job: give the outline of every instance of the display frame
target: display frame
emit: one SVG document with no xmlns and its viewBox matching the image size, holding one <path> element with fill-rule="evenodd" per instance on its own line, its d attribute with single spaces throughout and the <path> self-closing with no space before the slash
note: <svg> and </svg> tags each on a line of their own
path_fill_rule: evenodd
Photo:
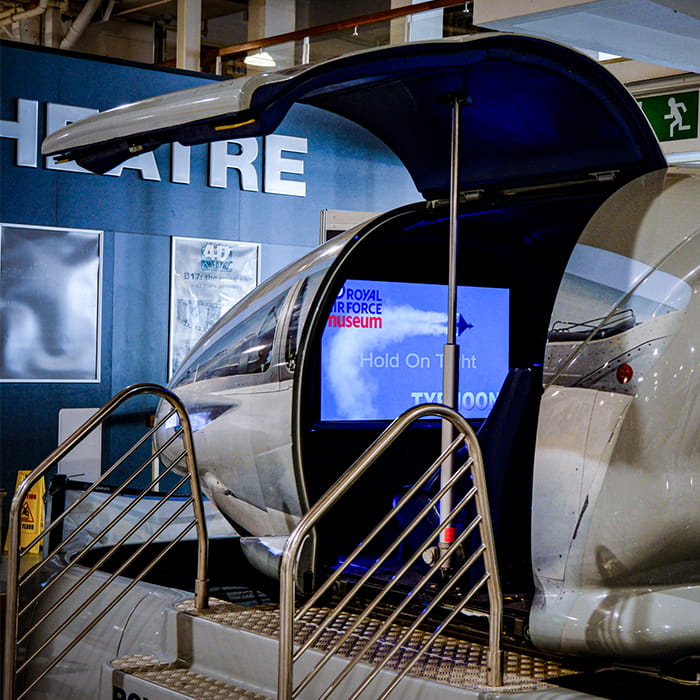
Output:
<svg viewBox="0 0 700 700">
<path fill-rule="evenodd" d="M 409 408 L 426 403 L 443 403 L 442 393 L 443 383 L 442 355 L 447 337 L 447 285 L 414 281 L 347 279 L 329 310 L 320 341 L 317 426 L 385 425 Z M 512 295 L 509 286 L 465 285 L 458 286 L 457 343 L 461 367 L 458 410 L 470 421 L 480 423 L 488 417 L 510 368 L 510 320 Z M 367 311 L 378 310 L 373 317 L 364 318 L 362 307 L 355 304 L 350 308 L 360 310 L 349 317 L 353 327 L 340 326 L 340 315 L 348 309 L 340 305 L 347 285 L 359 285 L 368 304 Z M 381 395 L 380 406 L 367 407 L 364 397 L 359 400 L 363 407 L 339 408 L 339 401 L 331 396 L 337 389 L 331 385 L 349 387 L 354 394 L 368 390 L 376 396 Z M 389 330 L 390 340 L 354 340 L 348 335 L 381 336 L 387 329 L 390 308 L 394 317 L 409 314 L 411 330 L 397 340 L 395 330 Z M 343 361 L 330 359 L 332 338 L 339 338 L 341 332 L 346 334 L 344 339 L 336 342 L 343 356 Z M 398 296 L 382 307 L 383 290 L 392 290 Z M 385 395 L 402 391 L 407 394 L 400 400 L 386 400 Z M 367 361 L 372 347 L 381 347 L 377 358 Z M 360 368 L 353 371 L 352 351 L 356 353 Z M 342 368 L 342 379 L 334 378 L 332 368 Z M 433 360 L 426 370 L 416 359 Z M 428 330 L 419 331 L 414 324 L 420 324 Z M 482 372 L 482 360 L 488 354 L 488 358 Z M 489 343 L 495 343 L 497 348 L 494 354 Z M 378 317 L 384 314 L 384 328 Z M 380 303 L 375 308 L 372 298 Z"/>
<path fill-rule="evenodd" d="M 101 382 L 104 230 L 0 222 L 0 308 L 3 312 L 0 318 L 0 383 L 56 383 L 97 384 Z M 56 343 L 74 343 L 73 352 L 57 352 L 54 347 L 44 354 L 52 356 L 46 360 L 50 365 L 41 377 L 39 371 L 8 370 L 7 364 L 20 355 L 25 365 L 40 365 L 39 354 L 42 350 L 41 343 L 29 341 L 31 318 L 26 315 L 32 304 L 27 302 L 27 287 L 31 284 L 29 280 L 39 280 L 44 283 L 44 300 L 39 299 L 36 287 L 30 291 L 36 295 L 34 321 L 34 335 L 57 336 Z M 74 265 L 73 272 L 60 279 L 50 275 L 52 262 L 60 261 L 64 269 L 70 270 L 71 253 L 76 257 L 82 255 L 75 240 L 72 252 L 63 245 L 62 255 L 52 258 L 45 244 L 52 234 L 82 237 L 90 242 L 87 263 Z M 7 241 L 7 231 L 40 233 L 33 241 L 29 236 L 18 238 L 13 244 Z M 8 272 L 7 268 L 17 264 L 25 254 L 30 264 Z M 7 319 L 13 314 L 18 317 L 17 311 L 21 312 L 21 323 L 10 326 Z M 56 323 L 61 318 L 74 328 L 68 332 Z M 47 307 L 54 310 L 50 319 L 41 320 L 42 313 Z M 57 369 L 62 354 L 68 359 L 62 370 Z M 23 346 L 15 353 L 8 346 L 13 343 Z M 73 306 L 70 305 L 71 289 L 76 292 Z M 62 281 L 64 285 L 63 293 L 59 293 L 58 285 Z M 56 251 L 60 251 L 61 241 L 55 241 Z M 43 236 L 44 246 L 38 246 Z M 85 366 L 81 369 L 77 366 L 79 362 Z M 37 244 L 32 251 L 32 242 Z M 34 276 L 27 277 L 34 270 Z"/>
<path fill-rule="evenodd" d="M 204 333 L 236 303 L 259 284 L 261 264 L 261 243 L 194 237 L 172 236 L 171 243 L 169 326 L 168 337 L 168 380 L 172 379 L 181 363 Z M 207 320 L 191 334 L 185 331 L 186 323 L 182 321 L 184 304 L 190 307 L 196 305 L 198 319 L 200 306 L 207 309 Z M 235 275 L 233 254 L 235 250 L 254 257 L 253 261 L 245 260 L 247 280 L 238 280 Z M 207 247 L 211 248 L 212 255 L 204 254 Z M 231 254 L 231 266 L 227 264 Z"/>
</svg>

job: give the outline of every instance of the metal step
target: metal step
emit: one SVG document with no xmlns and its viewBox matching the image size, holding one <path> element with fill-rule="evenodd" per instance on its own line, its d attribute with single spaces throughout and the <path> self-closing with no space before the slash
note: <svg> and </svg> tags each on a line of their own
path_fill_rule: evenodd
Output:
<svg viewBox="0 0 700 700">
<path fill-rule="evenodd" d="M 404 681 L 413 686 L 433 686 L 433 693 L 421 697 L 450 697 L 447 686 L 458 697 L 478 697 L 484 692 L 493 693 L 495 689 L 486 684 L 487 646 L 447 635 L 441 635 L 415 664 Z M 276 606 L 245 607 L 213 598 L 208 609 L 196 612 L 193 601 L 187 600 L 174 605 L 180 616 L 190 618 L 187 624 L 193 640 L 202 638 L 193 630 L 200 622 L 212 635 L 216 626 L 239 631 L 250 641 L 253 634 L 262 643 L 265 638 L 274 644 L 275 651 L 279 626 L 279 612 Z M 506 651 L 504 665 L 504 686 L 497 692 L 508 693 L 528 693 L 557 688 L 551 680 L 579 672 L 550 659 Z M 337 656 L 341 665 L 365 644 L 381 621 L 371 618 L 363 621 L 341 647 Z M 315 663 L 321 652 L 329 649 L 355 619 L 351 613 L 343 613 L 322 635 L 312 649 L 313 653 L 309 663 Z M 362 657 L 363 664 L 367 667 L 382 659 L 395 645 L 404 629 L 397 625 L 390 634 L 380 639 Z M 303 618 L 295 631 L 295 645 L 303 644 L 328 614 L 328 608 L 312 608 Z M 221 646 L 212 645 L 219 659 L 203 659 L 200 650 L 195 648 L 193 668 L 202 664 L 217 673 L 222 673 L 236 655 L 236 650 L 230 647 L 223 651 Z M 417 630 L 390 661 L 388 672 L 399 671 L 413 656 L 425 632 Z M 265 646 L 270 675 L 276 676 L 277 659 L 271 646 Z M 414 696 L 406 687 L 402 692 L 397 687 L 398 697 L 405 698 Z M 246 685 L 258 687 L 259 680 L 244 678 Z M 221 668 L 211 668 L 218 663 L 223 664 Z"/>
<path fill-rule="evenodd" d="M 107 678 L 103 678 L 101 697 L 109 697 L 115 700 L 125 700 L 136 697 L 160 700 L 271 700 L 272 696 L 234 685 L 188 669 L 179 662 L 166 662 L 149 655 L 131 655 L 114 660 L 108 666 Z M 111 688 L 105 686 L 111 678 Z"/>
</svg>

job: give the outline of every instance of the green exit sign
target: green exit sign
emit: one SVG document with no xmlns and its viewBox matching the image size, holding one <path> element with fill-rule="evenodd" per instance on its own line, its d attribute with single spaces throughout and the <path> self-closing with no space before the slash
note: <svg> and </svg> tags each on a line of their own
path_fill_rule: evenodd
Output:
<svg viewBox="0 0 700 700">
<path fill-rule="evenodd" d="M 698 90 L 641 98 L 637 100 L 654 130 L 659 141 L 663 142 L 696 138 L 698 137 Z"/>
</svg>

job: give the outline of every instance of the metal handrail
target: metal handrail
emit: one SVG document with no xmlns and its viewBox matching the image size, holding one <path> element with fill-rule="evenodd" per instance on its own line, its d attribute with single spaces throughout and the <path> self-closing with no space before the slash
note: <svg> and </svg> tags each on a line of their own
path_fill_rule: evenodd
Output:
<svg viewBox="0 0 700 700">
<path fill-rule="evenodd" d="M 207 562 L 208 556 L 208 538 L 200 485 L 194 457 L 193 441 L 189 419 L 183 404 L 176 395 L 158 384 L 143 383 L 128 387 L 117 394 L 45 459 L 20 484 L 12 501 L 8 529 L 7 583 L 2 687 L 3 697 L 12 700 L 22 698 L 63 659 L 112 608 L 195 526 L 197 531 L 197 567 L 194 605 L 201 610 L 208 606 Z M 169 403 L 173 409 L 148 431 L 72 504 L 25 547 L 20 546 L 21 507 L 30 489 L 98 426 L 102 424 L 122 405 L 131 398 L 144 394 L 153 395 Z M 95 591 L 85 600 L 19 665 L 17 659 L 17 648 L 84 583 L 115 550 L 130 538 L 143 523 L 181 486 L 189 481 L 190 495 L 176 511 Z M 125 488 L 157 458 L 168 445 L 181 438 L 184 446 L 178 457 L 135 497 L 133 502 L 105 527 L 60 571 L 47 584 L 37 597 L 24 607 L 20 606 L 20 589 L 56 554 Z M 35 624 L 20 637 L 19 622 L 21 617 L 66 571 L 75 566 L 85 552 L 98 542 L 158 483 L 184 458 L 186 475 L 108 550 L 106 554 L 63 594 Z M 20 561 L 36 543 L 43 540 L 81 503 L 102 484 L 176 412 L 180 424 L 172 437 L 135 470 L 106 501 L 74 528 L 73 532 L 51 551 L 43 562 L 20 577 Z M 17 676 L 89 605 L 106 590 L 109 584 L 118 576 L 191 504 L 194 516 L 171 541 L 115 596 L 100 610 L 72 641 L 56 654 L 18 695 L 16 685 Z"/>
<path fill-rule="evenodd" d="M 400 616 L 405 617 L 411 606 L 446 565 L 453 561 L 460 547 L 478 530 L 481 542 L 437 592 L 431 590 L 431 600 L 401 634 L 392 651 L 377 664 L 347 698 L 357 698 L 404 644 L 477 561 L 482 560 L 484 573 L 419 648 L 412 648 L 413 658 L 399 670 L 390 683 L 377 696 L 377 700 L 387 697 L 454 617 L 460 613 L 479 590 L 486 586 L 489 600 L 489 613 L 481 613 L 489 619 L 489 644 L 487 658 L 487 685 L 501 687 L 503 678 L 503 655 L 501 649 L 503 606 L 481 449 L 473 429 L 459 413 L 443 405 L 425 404 L 410 409 L 398 417 L 302 518 L 288 539 L 281 558 L 280 575 L 280 636 L 278 666 L 278 700 L 290 700 L 301 693 L 362 623 L 374 613 L 404 575 L 434 543 L 444 527 L 473 502 L 477 514 L 448 547 L 440 549 L 436 559 L 398 605 L 392 601 L 392 610 L 328 686 L 320 698 L 328 698 L 357 665 L 363 656 Z M 297 571 L 301 549 L 310 533 L 319 521 L 397 439 L 413 422 L 428 416 L 437 416 L 452 424 L 457 435 L 416 483 L 380 521 L 355 549 L 303 605 L 296 611 Z M 462 445 L 466 445 L 469 456 L 396 539 L 385 550 L 316 627 L 315 631 L 294 652 L 294 626 L 331 588 L 357 557 L 419 490 Z M 466 493 L 434 529 L 374 598 L 324 653 L 311 670 L 295 687 L 293 666 L 349 604 L 393 551 L 402 544 L 429 511 L 438 506 L 443 495 L 470 475 L 473 483 Z"/>
</svg>

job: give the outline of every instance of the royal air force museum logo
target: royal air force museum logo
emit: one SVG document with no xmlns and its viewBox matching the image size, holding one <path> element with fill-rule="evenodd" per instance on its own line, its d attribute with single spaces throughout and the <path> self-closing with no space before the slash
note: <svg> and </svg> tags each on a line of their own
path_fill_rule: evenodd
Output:
<svg viewBox="0 0 700 700">
<path fill-rule="evenodd" d="M 429 402 L 442 402 L 442 354 L 447 332 L 447 287 L 442 285 L 360 280 L 348 280 L 339 293 L 328 317 L 322 341 L 321 419 L 329 421 L 356 420 L 391 420 L 411 406 Z M 458 399 L 460 412 L 468 418 L 483 418 L 488 414 L 495 401 L 508 369 L 509 291 L 505 289 L 460 286 L 458 293 L 458 333 L 460 378 Z"/>
</svg>

